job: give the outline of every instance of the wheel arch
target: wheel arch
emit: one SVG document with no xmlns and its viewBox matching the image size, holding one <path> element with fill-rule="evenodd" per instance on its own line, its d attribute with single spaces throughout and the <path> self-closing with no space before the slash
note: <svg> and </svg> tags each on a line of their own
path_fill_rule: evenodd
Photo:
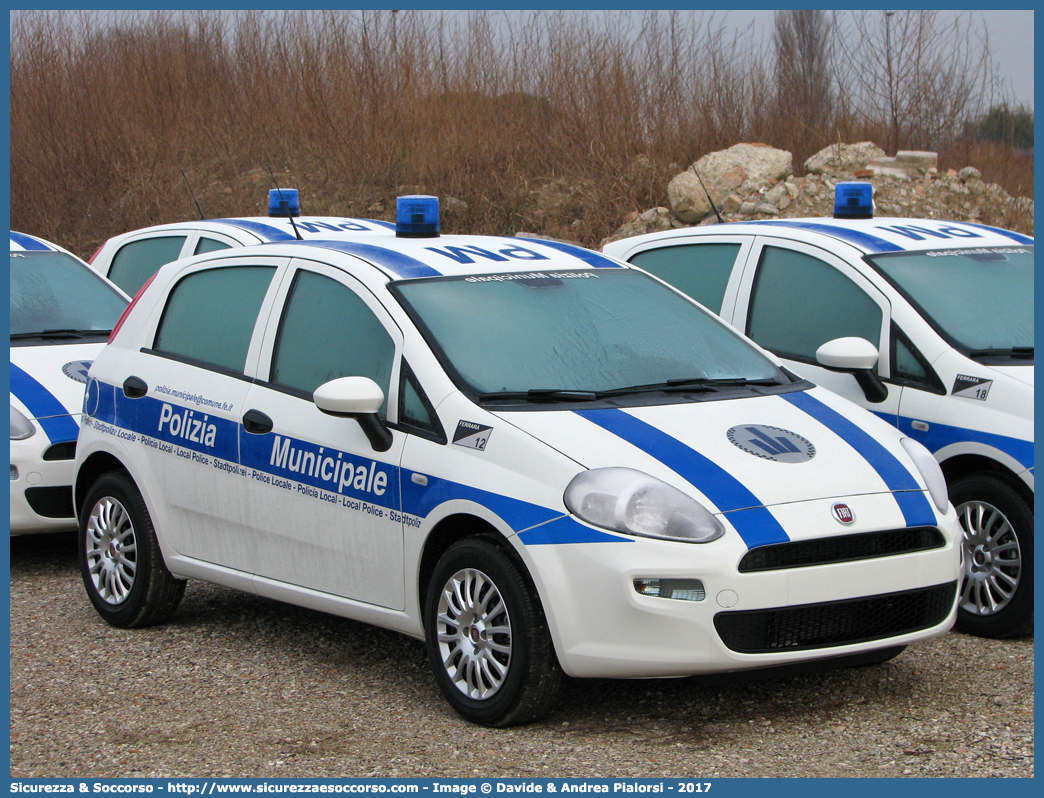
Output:
<svg viewBox="0 0 1044 798">
<path fill-rule="evenodd" d="M 996 476 L 1012 487 L 1032 508 L 1034 501 L 1034 491 L 1014 472 L 1003 464 L 992 458 L 977 454 L 962 454 L 951 457 L 940 463 L 947 485 L 951 485 L 959 479 L 978 473 L 987 473 Z"/>
<path fill-rule="evenodd" d="M 116 457 L 108 452 L 100 451 L 92 454 L 81 464 L 76 474 L 74 489 L 74 508 L 78 520 L 81 516 L 84 502 L 93 483 L 103 474 L 111 471 L 120 470 L 127 471 L 126 466 Z"/>
<path fill-rule="evenodd" d="M 462 512 L 458 512 L 441 519 L 432 529 L 425 540 L 418 563 L 417 585 L 421 623 L 424 619 L 425 599 L 432 576 L 439 561 L 445 552 L 457 541 L 470 537 L 483 536 L 515 558 L 529 580 L 534 581 L 528 569 L 504 534 L 488 521 L 477 516 Z"/>
</svg>

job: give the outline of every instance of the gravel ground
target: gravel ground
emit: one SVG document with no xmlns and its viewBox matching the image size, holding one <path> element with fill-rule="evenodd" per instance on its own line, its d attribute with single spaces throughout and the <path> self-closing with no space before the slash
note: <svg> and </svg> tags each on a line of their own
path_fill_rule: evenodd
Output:
<svg viewBox="0 0 1044 798">
<path fill-rule="evenodd" d="M 489 730 L 460 720 L 438 694 L 420 642 L 366 625 L 193 581 L 171 623 L 157 628 L 123 631 L 108 626 L 93 612 L 80 581 L 72 535 L 11 539 L 11 777 L 699 777 L 1033 777 L 1033 638 L 996 642 L 955 634 L 912 647 L 885 665 L 714 687 L 693 679 L 642 681 L 580 680 L 571 684 L 560 707 L 542 723 L 508 730 Z"/>
</svg>

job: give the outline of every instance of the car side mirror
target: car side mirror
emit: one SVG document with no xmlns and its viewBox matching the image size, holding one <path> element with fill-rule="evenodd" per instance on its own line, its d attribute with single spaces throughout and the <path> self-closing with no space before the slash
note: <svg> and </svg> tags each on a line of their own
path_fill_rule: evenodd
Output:
<svg viewBox="0 0 1044 798">
<path fill-rule="evenodd" d="M 876 347 L 865 339 L 857 337 L 845 337 L 828 341 L 818 348 L 816 355 L 817 362 L 828 370 L 853 374 L 868 402 L 876 404 L 884 401 L 888 395 L 888 389 L 873 369 L 879 358 L 879 353 Z"/>
<path fill-rule="evenodd" d="M 333 416 L 356 419 L 374 450 L 381 453 L 390 449 L 393 439 L 392 433 L 381 420 L 378 413 L 384 401 L 384 393 L 378 384 L 368 377 L 353 376 L 334 379 L 319 386 L 313 393 L 313 401 L 321 411 Z"/>
</svg>

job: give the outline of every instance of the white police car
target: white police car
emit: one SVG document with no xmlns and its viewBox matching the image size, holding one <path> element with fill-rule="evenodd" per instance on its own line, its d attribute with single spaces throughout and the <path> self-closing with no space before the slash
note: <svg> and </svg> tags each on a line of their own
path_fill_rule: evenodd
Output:
<svg viewBox="0 0 1044 798">
<path fill-rule="evenodd" d="M 997 637 L 1023 633 L 1033 628 L 1033 383 L 1033 238 L 974 223 L 902 218 L 871 218 L 869 183 L 839 183 L 837 217 L 761 221 L 687 228 L 633 237 L 606 245 L 603 251 L 657 275 L 716 312 L 801 375 L 868 408 L 930 449 L 941 464 L 965 531 L 966 557 L 958 627 L 974 634 Z"/>
<path fill-rule="evenodd" d="M 84 262 L 60 247 L 30 235 L 10 232 L 10 272 L 10 535 L 75 529 L 77 525 L 72 502 L 73 462 L 88 368 L 129 301 L 119 290 L 91 271 Z"/>
<path fill-rule="evenodd" d="M 269 216 L 186 221 L 143 228 L 116 236 L 106 241 L 88 260 L 93 268 L 132 296 L 161 265 L 178 259 L 220 250 L 273 242 L 285 242 L 304 239 L 358 238 L 372 232 L 388 233 L 396 228 L 393 223 L 378 220 L 331 217 L 300 217 L 299 192 L 295 189 L 272 189 L 269 193 Z"/>
<path fill-rule="evenodd" d="M 437 199 L 403 197 L 398 236 L 263 245 L 170 263 L 145 287 L 92 367 L 77 458 L 76 491 L 84 584 L 95 608 L 111 624 L 131 627 L 160 622 L 175 609 L 187 578 L 199 578 L 426 638 L 435 679 L 454 708 L 472 722 L 507 726 L 550 711 L 563 677 L 662 677 L 750 669 L 853 655 L 883 662 L 907 644 L 947 632 L 954 620 L 961 567 L 960 530 L 938 465 L 924 447 L 847 401 L 794 377 L 711 313 L 637 269 L 569 244 L 512 238 L 438 235 Z"/>
</svg>

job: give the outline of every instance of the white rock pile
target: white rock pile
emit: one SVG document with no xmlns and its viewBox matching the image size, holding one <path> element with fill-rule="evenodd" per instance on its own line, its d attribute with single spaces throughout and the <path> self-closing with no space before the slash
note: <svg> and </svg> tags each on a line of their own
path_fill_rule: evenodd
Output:
<svg viewBox="0 0 1044 798">
<path fill-rule="evenodd" d="M 711 199 L 725 221 L 741 221 L 779 217 L 811 217 L 832 215 L 836 182 L 866 179 L 873 184 L 876 215 L 989 222 L 1014 215 L 1033 221 L 1033 200 L 1012 197 L 999 186 L 983 182 L 981 172 L 973 167 L 939 172 L 935 152 L 901 151 L 891 158 L 872 142 L 831 145 L 806 160 L 801 178 L 794 175 L 792 153 L 761 144 L 741 144 L 706 155 L 671 180 L 667 190 L 670 207 L 657 207 L 630 214 L 618 230 L 604 240 L 601 244 L 639 234 L 717 222 Z"/>
</svg>

